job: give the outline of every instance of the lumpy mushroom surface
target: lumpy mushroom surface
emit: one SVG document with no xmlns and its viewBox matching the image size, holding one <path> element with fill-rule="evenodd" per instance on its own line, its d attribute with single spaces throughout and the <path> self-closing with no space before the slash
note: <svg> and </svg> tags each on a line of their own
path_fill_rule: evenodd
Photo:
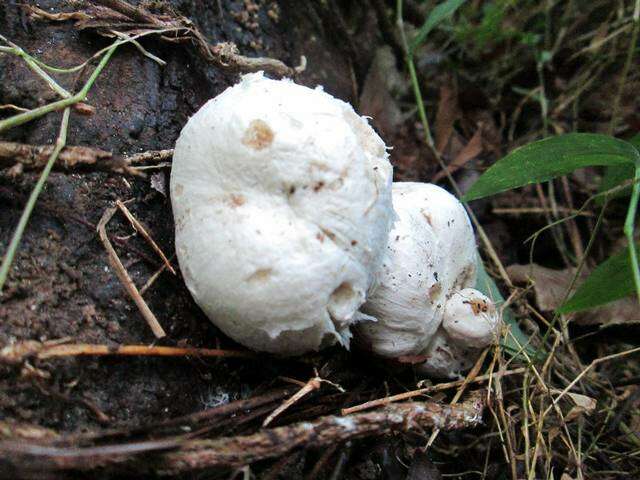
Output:
<svg viewBox="0 0 640 480">
<path fill-rule="evenodd" d="M 495 340 L 500 326 L 499 316 L 491 300 L 472 288 L 476 282 L 478 256 L 472 227 L 462 204 L 452 195 L 435 185 L 409 182 L 393 183 L 393 203 L 397 216 L 378 276 L 380 285 L 369 297 L 362 309 L 362 317 L 374 321 L 364 322 L 357 327 L 357 333 L 366 347 L 377 355 L 389 358 L 415 356 L 427 358 L 417 369 L 432 376 L 453 377 L 472 365 L 480 350 Z"/>
<path fill-rule="evenodd" d="M 203 311 L 226 334 L 250 348 L 282 354 L 298 354 L 338 342 L 348 346 L 354 315 L 364 302 L 382 258 L 394 216 L 391 204 L 392 171 L 383 141 L 351 106 L 318 89 L 310 89 L 288 81 L 269 80 L 260 73 L 243 76 L 242 81 L 208 102 L 188 122 L 177 141 L 171 175 L 171 197 L 176 226 L 176 251 L 186 284 Z"/>
</svg>

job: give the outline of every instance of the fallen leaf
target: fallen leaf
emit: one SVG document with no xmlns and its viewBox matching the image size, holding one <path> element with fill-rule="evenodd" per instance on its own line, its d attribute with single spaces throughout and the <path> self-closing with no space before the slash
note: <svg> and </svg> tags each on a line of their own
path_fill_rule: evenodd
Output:
<svg viewBox="0 0 640 480">
<path fill-rule="evenodd" d="M 581 394 L 569 392 L 564 395 L 564 398 L 570 399 L 575 404 L 565 416 L 565 422 L 570 422 L 583 415 L 583 414 L 590 415 L 595 409 L 597 405 L 597 401 L 594 398 Z M 550 393 L 557 395 L 561 394 L 562 390 L 552 389 Z"/>
<path fill-rule="evenodd" d="M 451 174 L 458 170 L 471 160 L 475 158 L 482 153 L 483 149 L 482 133 L 482 129 L 478 128 L 467 144 L 457 155 L 454 159 L 447 167 L 447 171 Z M 432 179 L 432 183 L 436 183 L 446 175 L 445 171 L 440 170 Z"/>
<path fill-rule="evenodd" d="M 456 120 L 460 118 L 461 114 L 457 99 L 457 92 L 450 83 L 446 83 L 440 89 L 440 100 L 438 106 L 434 128 L 435 136 L 435 146 L 437 151 L 442 153 L 448 144 L 454 129 L 454 124 Z"/>
<path fill-rule="evenodd" d="M 507 272 L 514 283 L 521 284 L 533 283 L 533 290 L 538 308 L 542 311 L 552 311 L 559 307 L 574 275 L 575 269 L 556 270 L 543 267 L 537 264 L 521 265 L 515 265 L 507 266 Z M 607 325 L 640 323 L 640 310 L 634 297 L 627 297 L 597 308 L 576 313 L 572 321 L 579 325 Z M 588 271 L 584 270 L 581 275 L 581 279 L 588 277 Z"/>
<path fill-rule="evenodd" d="M 551 311 L 559 307 L 566 292 L 566 288 L 570 283 L 575 273 L 575 269 L 557 270 L 544 267 L 534 263 L 529 265 L 521 265 L 517 264 L 507 267 L 507 272 L 512 281 L 517 284 L 526 284 L 532 281 L 537 307 L 543 311 Z"/>
<path fill-rule="evenodd" d="M 596 325 L 601 324 L 605 325 L 632 324 L 640 323 L 640 309 L 638 305 L 637 297 L 626 297 L 603 306 L 577 314 L 574 323 L 581 325 Z"/>
</svg>

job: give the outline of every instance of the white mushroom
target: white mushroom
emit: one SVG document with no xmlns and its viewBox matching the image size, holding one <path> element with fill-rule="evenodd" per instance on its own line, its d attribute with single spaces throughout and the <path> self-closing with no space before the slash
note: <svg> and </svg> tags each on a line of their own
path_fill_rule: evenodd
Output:
<svg viewBox="0 0 640 480">
<path fill-rule="evenodd" d="M 497 341 L 500 327 L 500 317 L 492 301 L 479 291 L 471 288 L 466 288 L 462 290 L 454 292 L 445 305 L 445 310 L 442 324 L 434 336 L 429 345 L 421 354 L 428 359 L 417 368 L 432 377 L 443 377 L 448 378 L 459 377 L 461 373 L 471 367 L 483 348 Z"/>
<path fill-rule="evenodd" d="M 376 354 L 391 358 L 416 355 L 429 357 L 421 369 L 429 373 L 438 372 L 436 376 L 452 376 L 462 369 L 467 368 L 476 350 L 491 343 L 499 326 L 499 318 L 490 300 L 479 292 L 470 288 L 475 285 L 477 254 L 473 230 L 463 206 L 455 197 L 436 185 L 406 182 L 393 184 L 393 204 L 398 218 L 389 236 L 389 245 L 379 273 L 379 286 L 370 296 L 362 309 L 363 313 L 375 319 L 375 323 L 363 323 L 357 327 L 363 343 Z"/>
<path fill-rule="evenodd" d="M 445 311 L 442 326 L 452 340 L 461 346 L 475 348 L 481 348 L 491 344 L 495 339 L 496 333 L 499 326 L 499 316 L 492 301 L 479 291 L 471 288 L 466 288 L 462 290 L 454 292 L 445 305 Z"/>
<path fill-rule="evenodd" d="M 242 81 L 205 104 L 186 124 L 176 144 L 171 175 L 171 196 L 176 228 L 176 251 L 185 282 L 197 303 L 221 331 L 250 348 L 282 354 L 298 354 L 335 343 L 349 345 L 349 328 L 374 281 L 374 273 L 379 267 L 393 219 L 391 200 L 392 171 L 384 143 L 363 118 L 357 115 L 351 106 L 318 89 L 310 89 L 286 80 L 274 81 L 259 73 L 243 76 Z"/>
</svg>

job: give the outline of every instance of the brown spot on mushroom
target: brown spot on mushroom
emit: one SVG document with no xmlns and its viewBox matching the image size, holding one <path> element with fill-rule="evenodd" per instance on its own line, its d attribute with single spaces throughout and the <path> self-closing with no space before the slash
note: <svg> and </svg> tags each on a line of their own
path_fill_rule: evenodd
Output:
<svg viewBox="0 0 640 480">
<path fill-rule="evenodd" d="M 240 194 L 236 194 L 232 193 L 227 197 L 227 201 L 229 202 L 232 207 L 238 207 L 244 205 L 246 202 L 246 198 L 242 195 Z"/>
<path fill-rule="evenodd" d="M 473 312 L 476 316 L 482 313 L 487 313 L 491 310 L 495 310 L 495 308 L 483 299 L 473 299 L 471 300 L 467 300 L 463 303 L 470 305 Z"/>
<path fill-rule="evenodd" d="M 174 192 L 175 196 L 181 196 L 184 190 L 184 186 L 180 184 L 177 184 L 175 187 Z"/>
<path fill-rule="evenodd" d="M 442 291 L 442 285 L 438 282 L 436 282 L 429 288 L 428 293 L 429 298 L 433 303 L 441 293 Z"/>
<path fill-rule="evenodd" d="M 432 219 L 431 215 L 427 213 L 424 211 L 421 212 L 423 216 L 426 220 L 429 225 L 432 226 Z"/>
<path fill-rule="evenodd" d="M 320 182 L 315 183 L 313 187 L 314 192 L 318 192 L 319 191 L 323 188 L 325 184 L 323 181 L 318 181 Z"/>
<path fill-rule="evenodd" d="M 321 229 L 324 234 L 325 235 L 333 241 L 337 240 L 336 239 L 336 235 L 332 231 L 325 229 Z"/>
<path fill-rule="evenodd" d="M 270 146 L 274 138 L 274 133 L 266 122 L 257 118 L 256 120 L 251 121 L 241 140 L 243 144 L 257 150 L 262 150 Z"/>
<path fill-rule="evenodd" d="M 319 232 L 316 234 L 316 238 L 322 243 L 324 242 L 325 237 L 326 236 Z"/>
<path fill-rule="evenodd" d="M 356 241 L 358 240 L 351 240 L 351 246 L 356 246 L 358 242 Z"/>
<path fill-rule="evenodd" d="M 270 268 L 266 268 L 262 269 L 257 270 L 250 276 L 247 279 L 248 282 L 263 282 L 269 279 L 269 278 L 272 274 L 272 269 Z"/>
</svg>

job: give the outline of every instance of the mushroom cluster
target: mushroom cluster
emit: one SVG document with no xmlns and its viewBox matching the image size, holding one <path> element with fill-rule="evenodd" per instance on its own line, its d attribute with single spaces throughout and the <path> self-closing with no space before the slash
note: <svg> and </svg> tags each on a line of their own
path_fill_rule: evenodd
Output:
<svg viewBox="0 0 640 480">
<path fill-rule="evenodd" d="M 392 169 L 384 142 L 351 106 L 318 88 L 311 89 L 286 80 L 271 80 L 258 73 L 245 75 L 240 82 L 205 104 L 186 124 L 175 146 L 170 186 L 176 230 L 176 252 L 185 283 L 201 309 L 227 335 L 251 349 L 293 356 L 338 343 L 348 348 L 353 330 L 360 343 L 379 356 L 394 358 L 406 355 L 426 355 L 422 370 L 433 375 L 450 376 L 467 367 L 478 350 L 494 340 L 500 321 L 491 301 L 470 287 L 474 286 L 477 256 L 473 231 L 463 206 L 443 189 L 424 183 L 392 183 Z"/>
<path fill-rule="evenodd" d="M 392 187 L 393 203 L 397 218 L 390 235 L 382 266 L 377 275 L 379 284 L 363 306 L 360 315 L 366 320 L 357 325 L 358 338 L 370 350 L 383 357 L 396 358 L 408 356 L 427 359 L 417 368 L 432 376 L 452 377 L 471 366 L 479 351 L 493 342 L 499 331 L 500 318 L 491 300 L 475 289 L 478 257 L 473 230 L 463 205 L 452 195 L 436 185 L 410 182 L 397 182 Z"/>
</svg>

